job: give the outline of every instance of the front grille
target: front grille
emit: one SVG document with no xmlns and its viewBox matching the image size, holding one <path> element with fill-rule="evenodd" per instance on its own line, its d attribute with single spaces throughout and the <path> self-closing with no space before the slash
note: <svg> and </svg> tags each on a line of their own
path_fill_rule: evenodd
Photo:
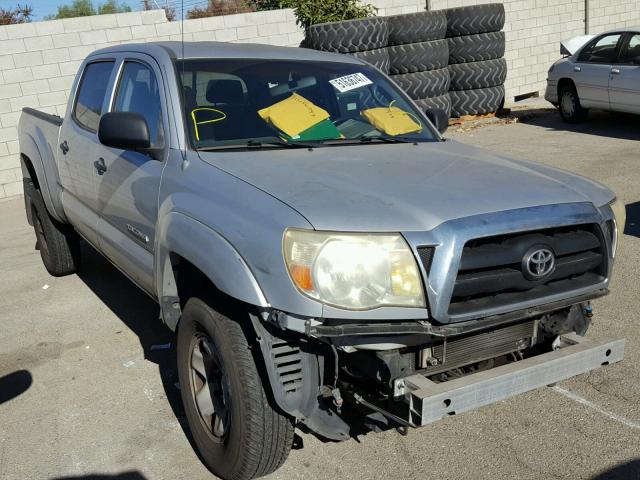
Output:
<svg viewBox="0 0 640 480">
<path fill-rule="evenodd" d="M 449 308 L 449 315 L 458 315 L 494 307 L 498 307 L 567 292 L 599 283 L 605 279 L 607 268 L 607 257 L 602 235 L 598 225 L 582 225 L 478 239 L 467 242 L 464 247 L 454 289 Z M 527 254 L 538 247 L 547 248 L 555 254 L 555 270 L 541 281 L 532 279 L 524 273 L 523 260 Z"/>
</svg>

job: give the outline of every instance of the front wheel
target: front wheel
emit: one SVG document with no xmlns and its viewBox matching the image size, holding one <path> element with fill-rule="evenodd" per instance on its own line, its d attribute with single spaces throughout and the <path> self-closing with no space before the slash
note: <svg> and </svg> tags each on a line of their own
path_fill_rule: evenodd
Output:
<svg viewBox="0 0 640 480">
<path fill-rule="evenodd" d="M 559 111 L 563 120 L 568 123 L 578 123 L 585 120 L 588 113 L 588 109 L 583 108 L 580 103 L 579 96 L 574 86 L 570 85 L 561 88 L 559 94 Z"/>
<path fill-rule="evenodd" d="M 177 351 L 178 371 L 182 399 L 187 419 L 194 441 L 205 464 L 214 474 L 224 479 L 250 479 L 269 474 L 279 468 L 287 458 L 292 445 L 294 428 L 291 420 L 274 409 L 269 402 L 247 339 L 239 323 L 215 311 L 206 302 L 192 297 L 187 303 L 180 321 L 177 339 Z"/>
</svg>

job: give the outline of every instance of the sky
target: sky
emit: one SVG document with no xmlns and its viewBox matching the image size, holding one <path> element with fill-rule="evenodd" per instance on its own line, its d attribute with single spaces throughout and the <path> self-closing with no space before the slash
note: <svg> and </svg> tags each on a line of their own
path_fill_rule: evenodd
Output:
<svg viewBox="0 0 640 480">
<path fill-rule="evenodd" d="M 34 20 L 40 20 L 47 15 L 57 13 L 57 5 L 72 3 L 72 0 L 13 0 L 15 1 L 0 0 L 0 8 L 9 9 L 15 8 L 17 4 L 33 6 L 34 12 Z M 139 10 L 141 7 L 141 0 L 124 0 L 124 2 L 131 6 L 132 10 Z M 94 0 L 94 5 L 103 2 L 99 0 Z"/>
</svg>

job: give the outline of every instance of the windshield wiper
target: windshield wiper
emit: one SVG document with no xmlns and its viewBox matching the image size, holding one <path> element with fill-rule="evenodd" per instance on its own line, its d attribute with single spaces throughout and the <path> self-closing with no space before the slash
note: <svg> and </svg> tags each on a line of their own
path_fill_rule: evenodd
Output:
<svg viewBox="0 0 640 480">
<path fill-rule="evenodd" d="M 402 137 L 376 136 L 366 136 L 362 137 L 358 137 L 350 139 L 339 140 L 327 142 L 324 142 L 325 145 L 330 145 L 334 146 L 343 145 L 356 145 L 361 144 L 372 143 L 377 141 L 385 143 L 416 143 L 416 140 L 409 139 Z"/>
<path fill-rule="evenodd" d="M 238 149 L 257 149 L 267 147 L 271 147 L 302 148 L 316 148 L 320 144 L 301 142 L 287 142 L 278 139 L 268 140 L 269 141 L 250 140 L 245 143 L 239 144 L 222 145 L 207 147 L 203 147 L 196 149 L 199 151 L 214 151 Z"/>
</svg>

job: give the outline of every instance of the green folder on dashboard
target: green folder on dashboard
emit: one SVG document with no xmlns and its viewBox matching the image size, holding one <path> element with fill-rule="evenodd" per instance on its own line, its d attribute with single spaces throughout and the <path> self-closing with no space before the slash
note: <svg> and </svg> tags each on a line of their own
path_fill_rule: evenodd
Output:
<svg viewBox="0 0 640 480">
<path fill-rule="evenodd" d="M 295 137 L 291 137 L 283 133 L 283 138 L 287 141 L 291 142 L 302 141 L 318 141 L 339 139 L 344 137 L 336 127 L 331 120 L 327 119 L 318 123 L 315 125 L 305 130 Z"/>
</svg>

